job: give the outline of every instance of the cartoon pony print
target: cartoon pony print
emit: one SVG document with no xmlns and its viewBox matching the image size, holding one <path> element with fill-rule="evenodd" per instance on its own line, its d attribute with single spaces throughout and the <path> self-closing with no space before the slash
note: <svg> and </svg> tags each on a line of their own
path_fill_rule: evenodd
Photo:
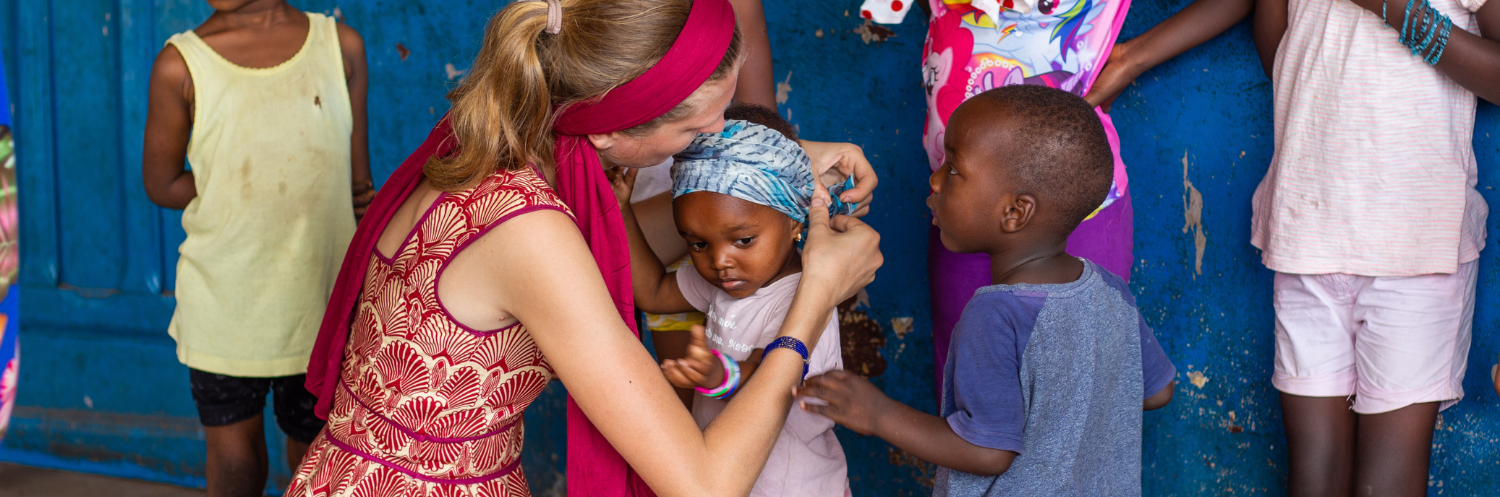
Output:
<svg viewBox="0 0 1500 497">
<path fill-rule="evenodd" d="M 934 13 L 924 51 L 926 58 L 923 63 L 923 73 L 924 85 L 927 91 L 927 113 L 923 141 L 929 159 L 931 170 L 936 171 L 943 162 L 944 141 L 946 122 L 956 108 L 967 98 L 966 89 L 967 73 L 964 69 L 968 64 L 973 51 L 974 41 L 972 33 L 962 27 L 960 11 L 949 15 L 941 14 L 951 9 L 974 10 L 966 4 L 949 6 L 940 1 L 933 1 Z"/>
<path fill-rule="evenodd" d="M 995 19 L 979 14 L 965 16 L 966 25 L 976 36 L 975 52 L 981 64 L 971 83 L 970 96 L 996 87 L 1017 84 L 1043 85 L 1082 95 L 1094 72 L 1097 47 L 1086 46 L 1085 40 L 1096 35 L 1093 23 L 1100 11 L 1097 0 L 1041 0 L 1029 14 L 1003 9 Z"/>
</svg>

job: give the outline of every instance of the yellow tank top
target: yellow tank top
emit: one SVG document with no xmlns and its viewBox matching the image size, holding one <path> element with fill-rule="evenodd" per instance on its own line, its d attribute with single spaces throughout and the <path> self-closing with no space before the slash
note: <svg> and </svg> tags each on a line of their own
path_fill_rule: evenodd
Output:
<svg viewBox="0 0 1500 497">
<path fill-rule="evenodd" d="M 168 332 L 176 340 L 178 359 L 190 367 L 219 374 L 253 377 L 285 376 L 305 373 L 308 357 L 343 256 L 356 228 L 352 211 L 350 146 L 352 115 L 335 20 L 312 12 L 307 40 L 292 58 L 275 67 L 259 69 L 240 67 L 221 57 L 191 30 L 168 39 L 184 57 L 193 81 L 195 108 L 187 158 L 194 175 L 197 197 L 186 207 L 181 221 L 187 236 L 180 248 L 176 285 L 177 305 Z"/>
</svg>

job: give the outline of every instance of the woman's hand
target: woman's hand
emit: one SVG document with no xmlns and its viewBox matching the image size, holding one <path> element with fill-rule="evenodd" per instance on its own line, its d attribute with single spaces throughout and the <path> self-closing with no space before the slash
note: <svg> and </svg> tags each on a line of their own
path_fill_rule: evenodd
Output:
<svg viewBox="0 0 1500 497">
<path fill-rule="evenodd" d="M 672 385 L 679 388 L 701 387 L 706 388 L 716 388 L 723 383 L 724 376 L 722 363 L 716 359 L 706 344 L 705 328 L 700 325 L 692 325 L 690 332 L 690 338 L 686 354 L 682 359 L 669 359 L 663 362 L 661 366 L 665 376 Z"/>
<path fill-rule="evenodd" d="M 1115 44 L 1105 65 L 1088 93 L 1084 98 L 1091 104 L 1101 108 L 1106 112 L 1109 112 L 1113 102 L 1141 73 L 1140 66 L 1129 59 L 1131 41 Z"/>
<path fill-rule="evenodd" d="M 857 217 L 861 217 L 868 213 L 870 203 L 873 199 L 873 193 L 878 183 L 878 178 L 860 147 L 849 143 L 834 143 L 797 140 L 810 157 L 814 174 L 820 178 L 823 184 L 838 184 L 853 176 L 855 180 L 854 187 L 841 193 L 840 200 L 847 203 L 855 203 L 860 207 L 852 214 Z"/>
<path fill-rule="evenodd" d="M 627 208 L 630 204 L 634 186 L 639 168 L 615 167 L 605 171 L 611 183 L 611 186 L 619 204 L 622 209 Z"/>
<path fill-rule="evenodd" d="M 815 190 L 808 214 L 808 237 L 802 253 L 804 270 L 798 292 L 811 291 L 809 298 L 827 299 L 818 301 L 818 308 L 829 309 L 852 296 L 874 280 L 875 272 L 883 263 L 883 256 L 879 248 L 880 235 L 872 228 L 854 217 L 840 215 L 830 219 L 828 209 L 831 198 L 821 182 L 815 177 Z"/>
</svg>

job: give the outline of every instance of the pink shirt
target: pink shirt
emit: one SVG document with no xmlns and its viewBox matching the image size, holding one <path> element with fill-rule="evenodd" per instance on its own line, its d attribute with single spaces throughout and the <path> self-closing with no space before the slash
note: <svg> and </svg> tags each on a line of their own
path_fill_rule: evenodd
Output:
<svg viewBox="0 0 1500 497">
<path fill-rule="evenodd" d="M 794 405 L 763 469 L 750 495 L 758 497 L 787 496 L 827 497 L 844 495 L 848 486 L 846 458 L 833 431 L 834 423 L 828 418 L 806 412 Z M 755 348 L 763 348 L 776 338 L 795 294 L 801 274 L 793 274 L 760 289 L 746 298 L 736 299 L 711 284 L 689 266 L 677 271 L 677 280 L 684 297 L 694 308 L 707 314 L 707 336 L 710 347 L 737 360 L 745 360 Z M 836 310 L 810 354 L 809 376 L 842 368 L 837 314 Z M 704 429 L 729 403 L 697 394 L 694 398 L 692 413 L 699 427 Z"/>
<path fill-rule="evenodd" d="M 1276 57 L 1273 72 L 1276 148 L 1271 164 L 1253 199 L 1252 243 L 1263 251 L 1264 264 L 1277 272 L 1304 274 L 1346 273 L 1368 276 L 1404 276 L 1455 272 L 1459 264 L 1475 260 L 1484 244 L 1487 206 L 1476 190 L 1477 170 L 1472 145 L 1476 97 L 1412 54 L 1397 41 L 1398 32 L 1383 25 L 1381 17 L 1345 0 L 1290 0 L 1288 26 Z M 1453 19 L 1455 29 L 1477 32 L 1475 12 L 1486 0 L 1432 0 L 1432 5 Z M 1391 8 L 1406 5 L 1393 0 Z"/>
</svg>

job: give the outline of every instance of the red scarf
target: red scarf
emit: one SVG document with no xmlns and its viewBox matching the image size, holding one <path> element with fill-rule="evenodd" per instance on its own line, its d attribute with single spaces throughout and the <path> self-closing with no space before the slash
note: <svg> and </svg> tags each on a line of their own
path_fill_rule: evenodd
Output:
<svg viewBox="0 0 1500 497">
<path fill-rule="evenodd" d="M 557 195 L 570 207 L 623 321 L 636 333 L 628 242 L 616 200 L 596 151 L 586 137 L 590 134 L 604 134 L 628 129 L 664 115 L 703 85 L 721 62 L 731 40 L 735 22 L 733 10 L 726 0 L 694 0 L 688 19 L 675 42 L 662 59 L 647 72 L 599 98 L 564 108 L 554 124 Z M 370 256 L 385 226 L 423 178 L 422 169 L 429 159 L 450 154 L 458 146 L 446 117 L 432 131 L 425 142 L 389 177 L 370 206 L 349 247 L 338 276 L 309 363 L 306 388 L 319 397 L 315 412 L 326 420 L 340 373 L 345 347 Z M 588 419 L 570 397 L 568 403 L 567 487 L 569 496 L 651 496 L 655 495 Z"/>
</svg>

